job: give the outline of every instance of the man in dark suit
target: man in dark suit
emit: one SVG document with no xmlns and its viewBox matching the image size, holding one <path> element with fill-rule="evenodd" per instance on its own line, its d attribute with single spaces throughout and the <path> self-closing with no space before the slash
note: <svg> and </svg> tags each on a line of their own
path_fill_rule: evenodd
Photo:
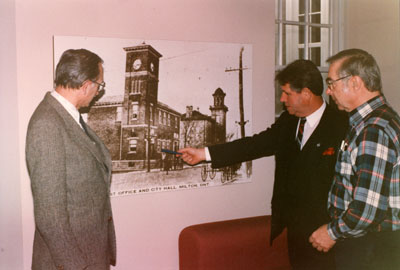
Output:
<svg viewBox="0 0 400 270">
<path fill-rule="evenodd" d="M 192 165 L 196 164 L 202 161 L 211 161 L 213 169 L 266 156 L 275 155 L 276 163 L 274 188 L 272 202 L 272 215 L 271 242 L 287 227 L 288 243 L 290 261 L 293 269 L 335 269 L 333 251 L 323 254 L 315 251 L 307 239 L 315 229 L 330 219 L 326 209 L 328 192 L 332 182 L 337 150 L 347 128 L 347 118 L 325 103 L 321 95 L 323 91 L 323 82 L 320 72 L 312 62 L 307 60 L 296 60 L 277 74 L 276 79 L 282 90 L 281 101 L 286 105 L 286 110 L 271 127 L 258 134 L 231 142 L 212 146 L 202 149 L 187 148 L 179 150 L 184 161 Z"/>
<path fill-rule="evenodd" d="M 116 242 L 109 193 L 111 174 L 111 160 L 108 150 L 96 134 L 85 124 L 78 110 L 88 106 L 92 100 L 104 87 L 102 59 L 90 51 L 82 50 L 69 50 L 63 53 L 56 68 L 55 91 L 48 92 L 31 117 L 28 128 L 26 143 L 26 157 L 31 183 L 34 206 L 35 232 L 33 248 L 32 269 L 37 270 L 63 269 L 76 270 L 107 270 L 116 262 Z"/>
</svg>

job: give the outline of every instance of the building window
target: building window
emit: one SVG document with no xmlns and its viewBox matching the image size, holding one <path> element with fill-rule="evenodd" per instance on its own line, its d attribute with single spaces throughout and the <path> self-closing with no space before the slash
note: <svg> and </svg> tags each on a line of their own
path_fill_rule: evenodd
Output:
<svg viewBox="0 0 400 270">
<path fill-rule="evenodd" d="M 161 152 L 161 140 L 158 139 L 157 142 L 157 152 Z"/>
<path fill-rule="evenodd" d="M 175 128 L 178 128 L 178 117 L 175 117 Z"/>
<path fill-rule="evenodd" d="M 121 107 L 117 107 L 116 116 L 116 122 L 121 122 L 122 120 L 122 116 L 123 108 Z"/>
<path fill-rule="evenodd" d="M 341 40 L 339 40 L 338 29 L 340 19 L 338 14 L 341 7 L 340 1 L 330 0 L 275 0 L 275 16 L 276 20 L 275 29 L 275 66 L 277 71 L 283 68 L 288 64 L 298 59 L 305 59 L 313 61 L 318 67 L 325 80 L 328 70 L 328 66 L 325 61 L 336 50 L 340 47 Z M 275 112 L 278 117 L 284 108 L 280 102 L 281 91 L 278 85 L 275 91 Z"/>
<path fill-rule="evenodd" d="M 167 122 L 166 118 L 166 114 L 167 113 L 163 112 L 163 124 L 166 125 L 166 120 Z"/>
<path fill-rule="evenodd" d="M 133 139 L 129 141 L 129 153 L 136 153 L 137 149 L 137 140 L 135 139 Z"/>
<path fill-rule="evenodd" d="M 141 93 L 142 80 L 141 82 L 141 80 L 133 79 L 131 82 L 131 94 L 137 94 Z"/>
<path fill-rule="evenodd" d="M 132 104 L 132 120 L 137 120 L 138 118 L 139 110 L 139 106 L 137 102 L 136 102 Z"/>
<path fill-rule="evenodd" d="M 158 124 L 162 124 L 162 113 L 159 109 L 158 113 L 159 111 L 158 116 Z"/>
<path fill-rule="evenodd" d="M 318 67 L 326 67 L 325 60 L 332 54 L 332 44 L 333 30 L 331 0 L 275 0 L 276 4 L 275 8 L 276 22 L 276 66 L 284 66 L 297 59 L 307 59 L 312 60 Z"/>
<path fill-rule="evenodd" d="M 168 114 L 167 123 L 168 126 L 171 126 L 171 120 L 170 116 L 172 115 Z"/>
<path fill-rule="evenodd" d="M 177 141 L 175 141 L 174 144 L 174 149 L 173 147 L 174 151 L 177 151 L 179 149 L 179 145 Z"/>
<path fill-rule="evenodd" d="M 154 105 L 150 104 L 149 111 L 150 122 L 153 123 L 153 106 Z"/>
<path fill-rule="evenodd" d="M 139 137 L 138 136 L 135 131 L 133 127 L 130 132 L 130 137 L 135 138 Z"/>
</svg>

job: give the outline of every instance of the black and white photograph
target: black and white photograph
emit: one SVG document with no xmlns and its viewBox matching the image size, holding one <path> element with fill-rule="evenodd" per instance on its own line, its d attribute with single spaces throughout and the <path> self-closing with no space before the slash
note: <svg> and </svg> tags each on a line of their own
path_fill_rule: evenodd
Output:
<svg viewBox="0 0 400 270">
<path fill-rule="evenodd" d="M 119 196 L 246 183 L 251 182 L 252 163 L 248 162 L 218 169 L 212 169 L 210 164 L 204 163 L 193 166 L 186 164 L 173 152 L 186 147 L 202 147 L 234 140 L 251 134 L 252 130 L 252 46 L 248 44 L 218 43 L 185 41 L 129 39 L 70 36 L 54 36 L 54 64 L 65 50 L 84 48 L 97 53 L 104 60 L 104 70 L 105 92 L 100 94 L 83 114 L 87 123 L 102 139 L 110 151 L 112 159 L 112 173 L 111 196 Z"/>
</svg>

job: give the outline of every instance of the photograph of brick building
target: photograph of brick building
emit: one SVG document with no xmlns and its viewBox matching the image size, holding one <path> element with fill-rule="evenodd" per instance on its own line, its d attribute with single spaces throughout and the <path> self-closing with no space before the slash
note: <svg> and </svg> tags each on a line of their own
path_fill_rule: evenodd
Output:
<svg viewBox="0 0 400 270">
<path fill-rule="evenodd" d="M 110 150 L 113 162 L 113 172 L 141 170 L 149 171 L 153 168 L 161 168 L 161 148 L 178 150 L 179 142 L 180 113 L 165 104 L 158 102 L 158 71 L 160 54 L 151 46 L 146 44 L 123 48 L 126 52 L 125 86 L 123 95 L 106 97 L 93 105 L 88 113 L 88 123 L 105 142 Z"/>
<path fill-rule="evenodd" d="M 214 100 L 214 104 L 210 106 L 211 116 L 205 115 L 199 112 L 199 110 L 193 110 L 193 106 L 186 106 L 186 113 L 181 116 L 180 141 L 180 148 L 189 147 L 195 147 L 199 148 L 215 144 L 226 142 L 226 115 L 228 108 L 224 103 L 225 94 L 221 88 L 219 88 L 213 93 Z"/>
<path fill-rule="evenodd" d="M 229 129 L 229 116 L 237 111 L 225 102 L 234 95 L 232 86 L 213 82 L 214 78 L 221 78 L 215 74 L 209 78 L 203 74 L 190 71 L 196 75 L 192 77 L 183 74 L 177 80 L 175 69 L 167 65 L 176 59 L 186 57 L 186 53 L 177 56 L 163 55 L 170 47 L 161 46 L 156 42 L 145 41 L 128 43 L 125 39 L 115 50 L 121 60 L 106 65 L 116 59 L 104 60 L 106 88 L 106 93 L 95 102 L 86 113 L 87 124 L 100 136 L 110 151 L 113 164 L 113 177 L 110 195 L 116 196 L 190 188 L 220 185 L 228 179 L 230 183 L 250 182 L 249 174 L 236 172 L 239 167 L 229 172 L 230 177 L 226 178 L 225 171 L 213 172 L 207 165 L 189 166 L 173 155 L 162 153 L 161 149 L 177 150 L 184 147 L 201 147 L 223 142 L 236 136 L 238 128 L 236 123 Z M 55 48 L 61 52 L 63 46 L 67 47 L 69 42 L 93 51 L 104 57 L 97 44 L 103 44 L 95 38 L 57 37 L 55 41 Z M 169 87 L 170 84 L 191 79 L 194 78 L 199 81 L 199 85 L 185 84 L 185 88 Z M 115 71 L 116 75 L 112 78 L 124 79 L 118 88 L 107 75 Z M 181 69 L 185 72 L 201 65 L 191 61 L 188 66 Z M 199 91 L 202 80 L 206 81 L 208 86 Z M 238 79 L 229 77 L 236 89 Z M 202 54 L 204 50 L 195 50 L 193 54 Z M 222 179 L 211 182 L 216 175 Z M 205 70 L 215 72 L 210 65 Z M 111 39 L 101 39 L 108 43 Z M 125 54 L 122 61 L 121 50 Z M 113 54 L 108 47 L 107 53 Z M 225 87 L 229 89 L 231 93 L 226 92 Z M 184 42 L 184 47 L 191 47 Z M 191 95 L 185 97 L 190 91 Z M 213 176 L 204 178 L 209 174 Z"/>
</svg>

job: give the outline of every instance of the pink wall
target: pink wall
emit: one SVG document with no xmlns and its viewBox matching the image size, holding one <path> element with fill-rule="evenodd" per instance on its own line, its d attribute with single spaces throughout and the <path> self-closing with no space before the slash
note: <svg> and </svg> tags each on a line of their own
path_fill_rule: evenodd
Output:
<svg viewBox="0 0 400 270">
<path fill-rule="evenodd" d="M 390 104 L 400 113 L 399 75 L 400 73 L 400 2 L 395 0 L 382 1 L 366 0 L 354 0 L 346 2 L 345 27 L 345 48 L 352 48 L 357 47 L 368 51 L 374 56 L 380 67 L 383 83 L 383 91 Z"/>
<path fill-rule="evenodd" d="M 156 39 L 242 43 L 249 43 L 253 45 L 253 129 L 258 132 L 274 121 L 274 0 L 171 0 L 167 1 L 151 0 L 16 0 L 16 40 L 18 107 L 20 160 L 23 242 L 23 269 L 30 269 L 34 225 L 31 193 L 24 158 L 24 143 L 27 124 L 34 109 L 43 97 L 45 92 L 52 89 L 52 72 L 53 68 L 52 41 L 53 35 L 61 35 Z M 112 198 L 117 235 L 118 256 L 116 269 L 123 270 L 133 269 L 150 270 L 178 269 L 178 233 L 186 226 L 197 223 L 267 214 L 270 210 L 274 164 L 273 158 L 266 158 L 254 162 L 253 183 L 211 188 Z"/>
<path fill-rule="evenodd" d="M 0 269 L 22 269 L 22 231 L 21 208 L 19 161 L 18 120 L 16 64 L 15 13 L 15 2 L 6 0 L 0 2 L 0 31 L 1 35 L 0 42 L 0 124 L 1 128 L 0 151 L 0 254 Z"/>
<path fill-rule="evenodd" d="M 30 269 L 34 225 L 31 193 L 24 158 L 26 127 L 30 116 L 46 91 L 52 89 L 52 35 L 71 35 L 109 37 L 245 43 L 253 43 L 253 128 L 256 133 L 273 122 L 274 102 L 273 80 L 274 68 L 274 0 L 268 0 L 51 0 L 1 0 L 0 6 L 0 124 L 2 128 L 0 146 L 0 268 L 13 270 Z M 118 261 L 116 269 L 166 270 L 178 269 L 178 235 L 183 227 L 196 223 L 259 215 L 269 213 L 274 163 L 272 157 L 255 161 L 253 183 L 223 187 L 151 194 L 116 198 L 112 200 L 116 223 L 118 248 Z M 347 5 L 345 17 L 351 15 L 344 30 L 347 40 L 346 47 L 366 46 L 376 57 L 382 68 L 385 91 L 395 107 L 400 108 L 398 100 L 399 40 L 399 1 L 392 0 L 370 19 L 364 21 L 364 15 L 377 10 L 373 0 L 367 0 L 360 12 L 359 5 Z M 387 37 L 394 37 L 389 50 L 379 50 Z M 371 40 L 367 34 L 371 29 L 380 37 L 379 33 L 386 36 Z M 355 26 L 359 31 L 353 36 Z"/>
</svg>

